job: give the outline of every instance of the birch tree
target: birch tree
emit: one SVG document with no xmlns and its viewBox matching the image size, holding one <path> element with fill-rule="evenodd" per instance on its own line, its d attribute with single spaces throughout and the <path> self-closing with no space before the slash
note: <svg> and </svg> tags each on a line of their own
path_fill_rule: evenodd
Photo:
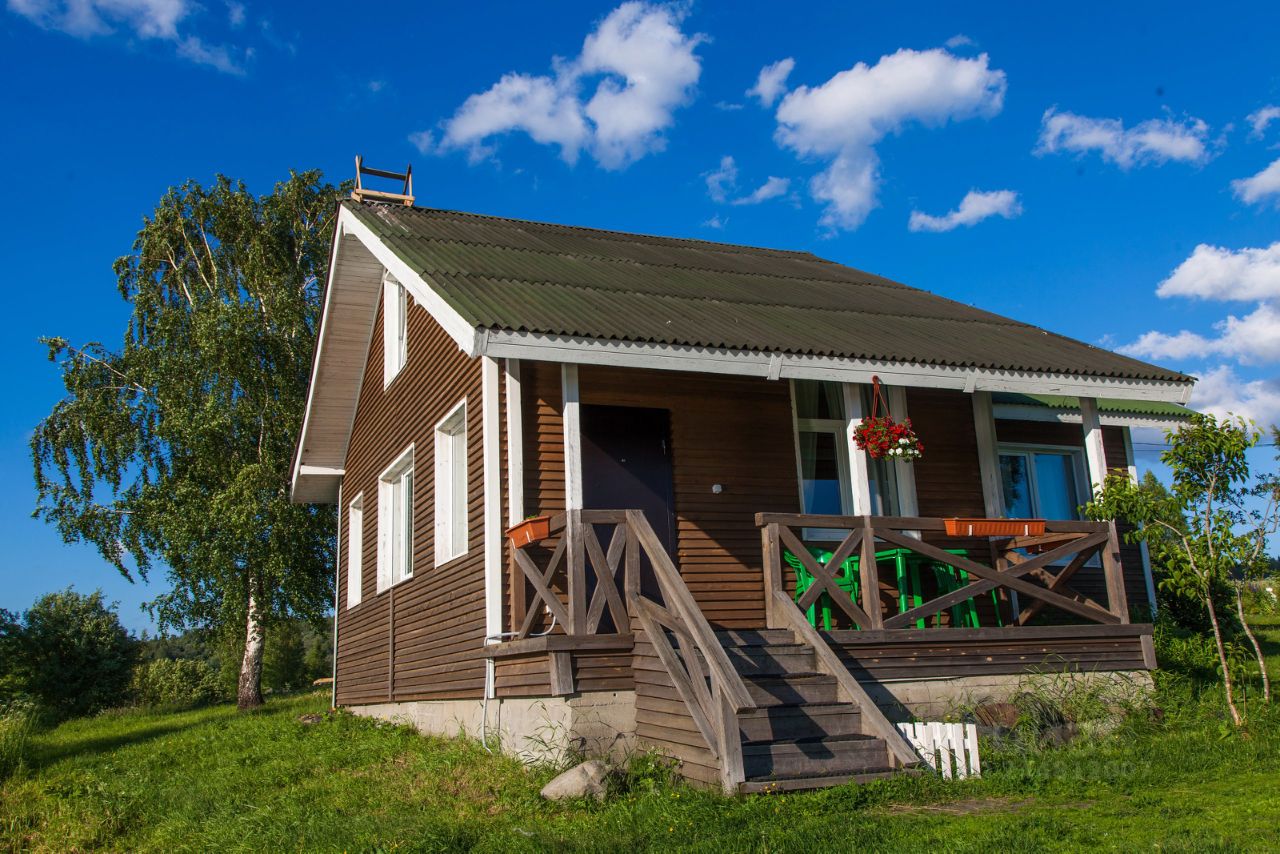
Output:
<svg viewBox="0 0 1280 854">
<path fill-rule="evenodd" d="M 1172 470 L 1172 489 L 1166 492 L 1144 489 L 1122 473 L 1111 474 L 1085 511 L 1091 519 L 1123 519 L 1138 526 L 1129 538 L 1147 541 L 1154 562 L 1164 570 L 1161 584 L 1167 591 L 1196 601 L 1205 609 L 1212 631 L 1228 709 L 1236 727 L 1245 723 L 1236 699 L 1236 685 L 1228 664 L 1223 617 L 1219 612 L 1218 592 L 1228 585 L 1233 588 L 1240 626 L 1251 644 L 1261 672 L 1264 702 L 1270 701 L 1270 687 L 1264 655 L 1246 619 L 1241 598 L 1242 580 L 1266 563 L 1265 547 L 1280 523 L 1280 489 L 1274 476 L 1252 477 L 1247 455 L 1262 436 L 1254 426 L 1240 418 L 1215 419 L 1212 415 L 1199 414 L 1166 435 L 1170 445 L 1160 458 Z"/>
<path fill-rule="evenodd" d="M 169 191 L 143 223 L 130 253 L 114 262 L 119 292 L 132 311 L 119 348 L 55 337 L 42 339 L 67 391 L 35 430 L 31 442 L 37 497 L 36 516 L 55 525 L 66 541 L 90 542 L 125 578 L 146 577 L 161 566 L 173 588 L 147 605 L 163 629 L 209 628 L 243 632 L 244 651 L 237 685 L 240 708 L 261 705 L 262 646 L 271 623 L 291 615 L 318 618 L 328 608 L 332 592 L 333 510 L 289 503 L 290 464 L 302 416 L 339 189 L 324 183 L 319 172 L 293 173 L 270 193 L 256 198 L 242 183 L 220 176 L 208 187 L 192 181 Z"/>
</svg>

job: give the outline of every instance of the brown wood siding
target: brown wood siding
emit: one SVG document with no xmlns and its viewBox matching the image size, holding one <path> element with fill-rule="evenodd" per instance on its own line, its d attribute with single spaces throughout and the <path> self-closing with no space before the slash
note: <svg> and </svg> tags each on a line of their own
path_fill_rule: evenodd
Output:
<svg viewBox="0 0 1280 854">
<path fill-rule="evenodd" d="M 761 511 L 797 512 L 799 503 L 788 383 L 757 379 L 589 366 L 579 367 L 580 398 L 584 404 L 661 408 L 670 411 L 678 567 L 711 624 L 727 628 L 749 628 L 764 625 L 762 555 L 754 514 Z M 560 372 L 558 364 L 525 363 L 526 497 L 529 512 L 553 513 L 564 507 L 563 433 L 560 412 Z M 721 494 L 711 492 L 717 482 L 723 487 Z"/>
<path fill-rule="evenodd" d="M 914 465 L 919 516 L 946 517 L 958 516 L 981 517 L 986 516 L 971 397 L 963 392 L 912 388 L 907 391 L 908 412 L 914 428 L 925 447 L 925 454 Z"/>
<path fill-rule="evenodd" d="M 1080 425 L 1037 421 L 1003 420 L 996 420 L 997 441 L 1001 442 L 1084 448 L 1083 433 Z M 1125 593 L 1135 619 L 1146 621 L 1149 617 L 1148 595 L 1140 547 L 1124 541 L 1124 535 L 1129 529 L 1122 524 L 1118 529 L 1122 539 L 1120 553 L 1124 573 Z M 1110 469 L 1125 469 L 1133 463 L 1126 455 L 1123 427 L 1103 426 L 1102 430 L 1105 462 Z M 1070 585 L 1084 595 L 1104 604 L 1106 600 L 1105 585 L 1101 570 L 1095 567 L 1087 567 L 1078 573 Z"/>
<path fill-rule="evenodd" d="M 376 316 L 349 448 L 343 487 L 344 519 L 339 552 L 338 639 L 336 696 L 340 705 L 406 700 L 480 697 L 484 678 L 484 662 L 478 657 L 484 634 L 482 399 L 480 361 L 468 358 L 421 306 L 410 304 L 408 322 L 408 359 L 389 387 L 383 389 L 382 307 Z M 434 425 L 463 398 L 467 400 L 468 553 L 438 568 L 434 564 Z M 414 577 L 380 594 L 377 590 L 378 477 L 411 443 L 415 450 L 413 549 Z M 346 607 L 346 573 L 347 505 L 359 493 L 363 493 L 364 529 L 361 603 L 351 610 Z"/>
</svg>

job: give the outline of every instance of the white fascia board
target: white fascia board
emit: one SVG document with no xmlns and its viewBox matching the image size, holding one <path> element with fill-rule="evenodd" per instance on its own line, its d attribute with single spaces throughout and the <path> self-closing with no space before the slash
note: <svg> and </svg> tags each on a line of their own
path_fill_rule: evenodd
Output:
<svg viewBox="0 0 1280 854">
<path fill-rule="evenodd" d="M 346 209 L 340 208 L 331 250 L 328 270 L 329 276 L 325 287 L 315 354 L 309 380 L 303 423 L 300 431 L 291 474 L 291 500 L 297 503 L 308 503 L 296 497 L 298 481 L 302 466 L 303 450 L 312 418 L 317 376 L 322 358 L 329 325 L 329 320 L 334 293 L 338 254 L 344 232 L 342 216 Z"/>
<path fill-rule="evenodd" d="M 1183 403 L 1191 391 L 1191 383 L 1104 378 L 1074 375 L 962 368 L 848 358 L 770 354 L 765 352 L 580 338 L 511 331 L 489 331 L 484 351 L 490 356 L 573 363 L 740 375 L 784 379 L 814 379 L 867 384 L 876 375 L 885 383 L 909 387 L 1035 393 L 1082 397 L 1118 398 Z"/>
<path fill-rule="evenodd" d="M 1082 424 L 1082 416 L 1079 410 L 1020 404 L 994 404 L 993 409 L 995 418 L 1002 420 L 1034 421 L 1070 424 Z M 1101 412 L 1099 416 L 1102 426 L 1166 429 L 1185 423 L 1186 419 L 1174 416 L 1127 412 Z"/>
<path fill-rule="evenodd" d="M 360 240 L 374 257 L 382 264 L 409 293 L 419 305 L 423 306 L 468 356 L 474 356 L 482 354 L 484 337 L 472 324 L 460 315 L 440 297 L 434 288 L 416 271 L 402 260 L 347 208 L 342 207 L 339 214 L 339 222 L 346 232 Z"/>
</svg>

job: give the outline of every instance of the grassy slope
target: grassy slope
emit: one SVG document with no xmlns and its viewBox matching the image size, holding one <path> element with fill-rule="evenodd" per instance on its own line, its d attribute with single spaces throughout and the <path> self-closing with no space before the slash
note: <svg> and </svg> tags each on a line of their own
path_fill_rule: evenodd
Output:
<svg viewBox="0 0 1280 854">
<path fill-rule="evenodd" d="M 227 706 L 177 714 L 137 713 L 74 721 L 36 737 L 30 769 L 0 787 L 0 847 L 12 850 L 232 851 L 237 850 L 613 850 L 658 849 L 796 851 L 865 849 L 950 851 L 1123 849 L 1204 850 L 1277 850 L 1280 840 L 1280 715 L 1255 711 L 1252 736 L 1239 739 L 1192 702 L 1188 711 L 1096 743 L 1080 743 L 1061 751 L 994 757 L 983 780 L 949 784 L 925 777 L 795 795 L 726 799 L 686 788 L 636 782 L 630 792 L 604 803 L 545 804 L 536 794 L 549 772 L 529 770 L 466 741 L 422 738 L 410 731 L 339 714 L 307 726 L 297 716 L 325 709 L 327 697 L 316 694 L 272 702 L 264 712 L 241 716 Z M 1280 626 L 1265 629 L 1271 650 L 1280 651 Z"/>
</svg>

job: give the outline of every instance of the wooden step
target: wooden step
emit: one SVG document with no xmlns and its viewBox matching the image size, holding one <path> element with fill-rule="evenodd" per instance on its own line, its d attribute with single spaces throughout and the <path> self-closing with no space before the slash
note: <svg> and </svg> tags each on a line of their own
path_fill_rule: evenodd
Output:
<svg viewBox="0 0 1280 854">
<path fill-rule="evenodd" d="M 797 643 L 794 633 L 789 630 L 775 630 L 763 629 L 761 630 L 719 630 L 715 632 L 722 645 L 731 646 L 791 645 Z"/>
<path fill-rule="evenodd" d="M 726 646 L 725 651 L 728 658 L 738 672 L 744 676 L 755 675 L 781 675 L 814 672 L 816 665 L 813 649 L 801 644 L 772 645 Z"/>
<path fill-rule="evenodd" d="M 811 790 L 825 788 L 852 783 L 857 784 L 867 783 L 896 776 L 902 772 L 886 767 L 853 774 L 837 774 L 754 779 L 740 783 L 738 789 L 740 793 L 749 794 Z"/>
<path fill-rule="evenodd" d="M 738 720 L 740 735 L 744 742 L 766 742 L 830 736 L 862 735 L 861 711 L 855 705 L 844 703 L 811 703 L 770 706 L 738 712 Z"/>
<path fill-rule="evenodd" d="M 837 681 L 829 675 L 816 673 L 793 673 L 786 675 L 772 675 L 744 676 L 744 681 L 751 698 L 761 707 L 815 703 L 834 703 L 838 701 Z"/>
<path fill-rule="evenodd" d="M 855 774 L 887 768 L 891 765 L 887 746 L 882 739 L 866 736 L 842 736 L 802 740 L 749 744 L 743 745 L 743 762 L 746 779 L 752 780 L 764 777 L 772 778 L 837 774 Z"/>
</svg>

